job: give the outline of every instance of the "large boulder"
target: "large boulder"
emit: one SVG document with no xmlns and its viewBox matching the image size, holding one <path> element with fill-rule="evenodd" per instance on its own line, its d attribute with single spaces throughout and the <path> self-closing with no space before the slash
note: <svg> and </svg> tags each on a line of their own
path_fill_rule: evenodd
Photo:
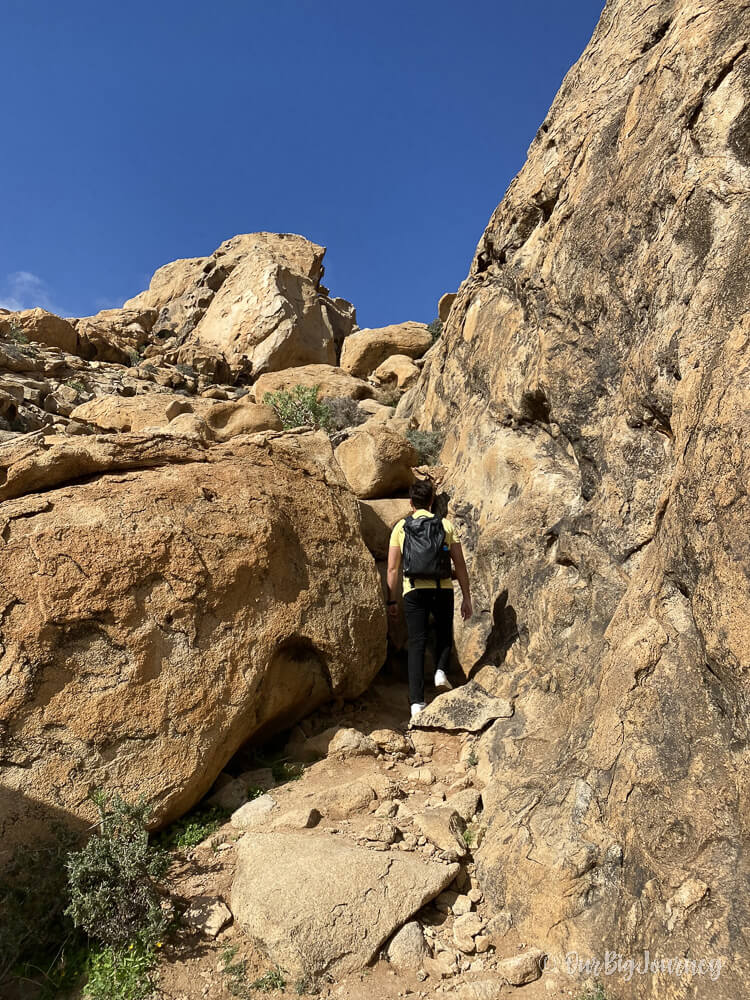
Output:
<svg viewBox="0 0 750 1000">
<path fill-rule="evenodd" d="M 425 861 L 413 855 L 391 852 L 377 852 L 326 834 L 254 833 L 239 843 L 237 870 L 232 890 L 231 909 L 243 932 L 264 949 L 272 961 L 291 973 L 315 981 L 325 974 L 338 977 L 366 967 L 391 935 L 454 880 L 459 865 Z"/>
<path fill-rule="evenodd" d="M 387 559 L 391 532 L 397 522 L 408 515 L 410 511 L 410 505 L 407 498 L 394 499 L 362 500 L 359 504 L 363 538 L 370 552 L 378 559 Z"/>
<path fill-rule="evenodd" d="M 342 344 L 356 324 L 353 306 L 340 299 L 331 299 L 322 285 L 324 248 L 294 234 L 256 233 L 236 236 L 222 244 L 210 257 L 178 261 L 157 271 L 148 291 L 128 301 L 125 307 L 155 309 L 158 313 L 153 329 L 151 353 L 161 344 L 170 359 L 193 366 L 208 375 L 225 360 L 234 374 L 249 371 L 256 375 L 295 366 L 321 363 L 335 365 Z"/>
<path fill-rule="evenodd" d="M 493 216 L 418 386 L 398 412 L 446 433 L 447 488 L 465 549 L 478 613 L 456 636 L 459 661 L 493 694 L 514 699 L 514 717 L 495 722 L 485 741 L 492 772 L 483 794 L 488 832 L 478 852 L 478 872 L 488 902 L 510 911 L 522 937 L 559 953 L 601 954 L 603 945 L 624 955 L 732 956 L 717 981 L 695 976 L 690 985 L 649 972 L 628 982 L 613 975 L 612 991 L 625 998 L 669 995 L 731 1000 L 750 991 L 746 929 L 750 924 L 750 901 L 740 888 L 748 881 L 750 774 L 747 756 L 750 579 L 748 393 L 750 382 L 750 277 L 748 200 L 750 69 L 750 9 L 738 0 L 720 4 L 610 0 L 587 51 L 569 74 L 529 150 L 528 161 Z M 710 888 L 697 902 L 669 910 L 680 886 L 696 881 Z"/>
<path fill-rule="evenodd" d="M 280 391 L 291 391 L 298 385 L 308 388 L 318 386 L 318 399 L 328 398 L 347 397 L 357 400 L 371 398 L 375 391 L 366 381 L 351 376 L 340 367 L 326 364 L 310 364 L 265 374 L 258 378 L 253 387 L 257 402 L 262 403 L 266 393 L 272 393 Z"/>
<path fill-rule="evenodd" d="M 105 309 L 95 315 L 74 320 L 79 342 L 79 352 L 84 358 L 129 365 L 137 363 L 141 352 L 145 347 L 157 316 L 156 310 L 139 308 L 126 309 Z"/>
<path fill-rule="evenodd" d="M 344 343 L 341 355 L 341 367 L 358 378 L 368 378 L 390 355 L 404 355 L 410 358 L 420 358 L 432 345 L 432 337 L 425 324 L 410 321 L 381 328 L 361 330 L 351 334 Z"/>
<path fill-rule="evenodd" d="M 16 312 L 4 312 L 0 317 L 0 330 L 6 332 L 14 328 L 29 340 L 75 354 L 78 346 L 78 336 L 71 322 L 41 308 L 35 308 Z"/>
<path fill-rule="evenodd" d="M 143 793 L 154 807 L 154 823 L 161 824 L 181 814 L 204 795 L 234 752 L 246 741 L 288 726 L 330 697 L 355 697 L 366 688 L 384 659 L 386 624 L 377 571 L 360 535 L 358 511 L 323 434 L 267 435 L 206 447 L 190 438 L 131 434 L 51 440 L 39 437 L 0 447 L 0 533 L 3 549 L 0 573 L 0 833 L 4 849 L 19 839 L 31 840 L 52 813 L 84 822 L 94 815 L 86 794 L 95 786 L 116 789 L 133 802 Z"/>
<path fill-rule="evenodd" d="M 412 469 L 420 459 L 416 450 L 403 436 L 383 425 L 368 423 L 367 426 L 356 431 L 336 448 L 335 456 L 351 488 L 360 499 L 382 498 L 387 497 L 407 487 L 413 482 L 414 476 Z"/>
</svg>

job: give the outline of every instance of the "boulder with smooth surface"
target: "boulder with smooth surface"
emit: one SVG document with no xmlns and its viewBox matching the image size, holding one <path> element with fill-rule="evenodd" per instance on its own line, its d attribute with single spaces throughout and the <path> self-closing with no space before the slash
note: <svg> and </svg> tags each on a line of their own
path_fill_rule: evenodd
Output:
<svg viewBox="0 0 750 1000">
<path fill-rule="evenodd" d="M 231 908 L 243 933 L 262 947 L 272 961 L 293 974 L 316 980 L 324 974 L 339 977 L 363 969 L 376 955 L 386 940 L 454 879 L 459 866 L 426 862 L 410 854 L 374 851 L 325 834 L 270 833 L 246 838 L 239 844 L 237 871 L 232 889 Z"/>
</svg>

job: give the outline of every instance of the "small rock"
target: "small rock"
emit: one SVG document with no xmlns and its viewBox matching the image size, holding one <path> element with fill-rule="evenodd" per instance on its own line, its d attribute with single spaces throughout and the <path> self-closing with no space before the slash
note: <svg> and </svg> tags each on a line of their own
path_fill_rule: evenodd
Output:
<svg viewBox="0 0 750 1000">
<path fill-rule="evenodd" d="M 220 898 L 209 896 L 199 896 L 192 900 L 190 906 L 184 913 L 183 918 L 187 924 L 206 937 L 215 938 L 219 933 L 232 919 L 232 913 Z"/>
<path fill-rule="evenodd" d="M 363 830 L 361 835 L 363 839 L 375 842 L 380 842 L 384 844 L 391 844 L 395 842 L 398 834 L 397 828 L 390 822 L 380 820 L 371 823 Z"/>
<path fill-rule="evenodd" d="M 443 951 L 434 958 L 425 958 L 423 965 L 425 972 L 430 976 L 437 979 L 441 979 L 449 977 L 453 975 L 455 971 L 455 965 L 449 953 Z"/>
<path fill-rule="evenodd" d="M 231 824 L 240 830 L 253 830 L 267 822 L 270 814 L 276 807 L 275 801 L 270 794 L 264 794 L 258 798 L 246 803 L 234 812 L 231 817 Z"/>
<path fill-rule="evenodd" d="M 375 817 L 382 818 L 392 818 L 396 816 L 399 806 L 398 802 L 394 800 L 386 800 L 377 807 L 374 813 Z"/>
<path fill-rule="evenodd" d="M 475 949 L 473 938 L 481 933 L 484 928 L 485 924 L 481 917 L 475 913 L 468 913 L 457 918 L 454 924 L 453 931 L 453 939 L 456 946 L 461 951 L 467 954 L 472 953 Z"/>
<path fill-rule="evenodd" d="M 428 956 L 428 951 L 421 925 L 416 921 L 409 921 L 394 935 L 387 947 L 386 954 L 388 960 L 398 971 L 410 971 L 422 968 L 424 961 Z"/>
<path fill-rule="evenodd" d="M 286 811 L 273 821 L 270 828 L 273 830 L 294 830 L 309 829 L 315 827 L 320 821 L 322 817 L 319 811 L 315 808 L 306 807 L 302 807 Z"/>
<path fill-rule="evenodd" d="M 467 893 L 467 895 L 473 903 L 477 904 L 481 901 L 483 897 L 483 893 L 479 887 L 471 887 Z"/>
<path fill-rule="evenodd" d="M 467 789 L 451 796 L 448 801 L 450 805 L 459 815 L 465 822 L 469 822 L 476 813 L 481 803 L 481 795 L 476 789 Z"/>
<path fill-rule="evenodd" d="M 503 994 L 503 985 L 500 981 L 492 980 L 480 980 L 469 983 L 466 983 L 462 985 L 456 994 L 457 1000 L 498 1000 Z"/>
<path fill-rule="evenodd" d="M 474 942 L 476 951 L 481 954 L 487 952 L 491 945 L 491 936 L 484 934 L 486 935 L 479 935 L 475 937 Z"/>
<path fill-rule="evenodd" d="M 542 973 L 541 963 L 546 954 L 541 950 L 536 948 L 530 948 L 516 956 L 501 960 L 497 966 L 498 974 L 508 983 L 515 986 L 524 985 L 539 979 Z"/>
<path fill-rule="evenodd" d="M 454 915 L 459 916 L 470 913 L 472 910 L 472 901 L 470 897 L 462 894 L 457 897 L 451 908 Z"/>
<path fill-rule="evenodd" d="M 513 921 L 511 913 L 507 910 L 503 910 L 492 916 L 488 922 L 487 927 L 487 933 L 494 937 L 501 937 L 505 936 L 513 925 Z"/>
</svg>

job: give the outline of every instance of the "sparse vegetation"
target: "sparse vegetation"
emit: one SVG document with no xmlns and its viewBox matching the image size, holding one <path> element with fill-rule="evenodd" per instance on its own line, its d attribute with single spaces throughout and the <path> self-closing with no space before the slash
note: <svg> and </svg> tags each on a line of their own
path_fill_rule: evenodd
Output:
<svg viewBox="0 0 750 1000">
<path fill-rule="evenodd" d="M 230 814 L 229 811 L 216 806 L 210 807 L 203 806 L 196 809 L 177 820 L 158 834 L 154 839 L 161 848 L 182 850 L 192 848 L 212 834 L 222 825 Z"/>
<path fill-rule="evenodd" d="M 129 349 L 127 353 L 130 363 L 130 367 L 137 367 L 140 361 L 140 355 L 137 350 L 133 349 Z"/>
<path fill-rule="evenodd" d="M 328 428 L 329 434 L 344 430 L 350 427 L 361 425 L 367 418 L 367 414 L 360 410 L 357 401 L 347 397 L 327 397 L 321 404 L 327 407 L 330 417 Z"/>
<path fill-rule="evenodd" d="M 588 987 L 583 993 L 579 994 L 576 1000 L 612 1000 L 602 984 L 598 983 L 593 987 Z"/>
<path fill-rule="evenodd" d="M 67 903 L 67 877 L 65 862 L 68 852 L 79 844 L 77 837 L 64 827 L 54 827 L 50 841 L 39 846 L 22 846 L 16 849 L 12 860 L 0 879 L 0 985 L 12 972 L 41 982 L 43 994 L 53 995 L 63 987 L 72 985 L 82 970 L 81 951 L 83 940 L 65 911 Z"/>
<path fill-rule="evenodd" d="M 432 337 L 433 344 L 442 334 L 443 330 L 443 323 L 441 319 L 437 318 L 427 325 L 427 328 Z"/>
<path fill-rule="evenodd" d="M 290 391 L 284 390 L 264 394 L 262 402 L 272 407 L 276 412 L 284 428 L 289 429 L 302 426 L 310 426 L 328 431 L 331 426 L 332 419 L 329 407 L 318 399 L 319 386 L 309 386 L 296 385 Z"/>
<path fill-rule="evenodd" d="M 304 765 L 282 760 L 277 760 L 271 764 L 272 775 L 277 783 L 281 783 L 298 780 L 304 772 Z"/>
<path fill-rule="evenodd" d="M 17 343 L 23 345 L 29 344 L 29 340 L 20 324 L 12 322 L 6 332 L 8 336 Z"/>
<path fill-rule="evenodd" d="M 78 393 L 83 393 L 87 391 L 86 386 L 81 381 L 73 379 L 69 379 L 64 383 L 68 386 L 73 389 Z"/>
<path fill-rule="evenodd" d="M 476 838 L 476 832 L 470 827 L 468 827 L 463 831 L 462 838 L 467 847 L 471 848 L 475 842 Z"/>
<path fill-rule="evenodd" d="M 276 990 L 283 990 L 286 985 L 282 970 L 277 966 L 255 980 L 248 982 L 247 975 L 247 962 L 243 959 L 235 961 L 238 950 L 237 946 L 231 946 L 222 953 L 223 973 L 227 979 L 227 989 L 232 996 L 243 998 L 249 998 L 253 992 L 270 993 Z"/>
<path fill-rule="evenodd" d="M 175 367 L 177 371 L 185 377 L 194 379 L 198 377 L 196 370 L 189 365 L 182 363 L 178 363 Z"/>
<path fill-rule="evenodd" d="M 97 789 L 90 795 L 99 812 L 99 829 L 81 850 L 69 853 L 66 863 L 71 902 L 66 912 L 77 926 L 89 936 L 105 945 L 121 947 L 136 941 L 153 942 L 165 932 L 169 917 L 161 905 L 162 895 L 156 882 L 165 874 L 170 862 L 168 854 L 160 848 L 150 843 L 146 825 L 149 809 L 142 798 L 136 805 L 128 805 L 117 793 L 110 798 L 107 793 Z"/>
<path fill-rule="evenodd" d="M 154 984 L 150 974 L 156 963 L 156 948 L 159 942 L 147 943 L 138 940 L 123 948 L 115 948 L 106 946 L 92 950 L 87 963 L 88 980 L 83 994 L 88 1000 L 146 1000 L 153 992 Z"/>
<path fill-rule="evenodd" d="M 444 435 L 438 431 L 422 431 L 415 429 L 407 429 L 406 437 L 419 454 L 420 465 L 434 465 L 438 463 L 440 454 L 444 443 Z"/>
<path fill-rule="evenodd" d="M 472 749 L 469 753 L 466 759 L 467 765 L 472 768 L 477 766 L 479 762 L 476 752 Z"/>
</svg>

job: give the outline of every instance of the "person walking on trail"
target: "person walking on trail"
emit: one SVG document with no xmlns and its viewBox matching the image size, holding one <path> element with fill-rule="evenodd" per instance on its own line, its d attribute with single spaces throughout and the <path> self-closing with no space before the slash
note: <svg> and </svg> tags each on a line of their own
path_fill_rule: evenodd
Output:
<svg viewBox="0 0 750 1000">
<path fill-rule="evenodd" d="M 451 685 L 446 675 L 453 641 L 454 596 L 452 574 L 452 563 L 462 592 L 461 616 L 466 621 L 473 615 L 467 569 L 462 549 L 453 525 L 449 520 L 437 518 L 432 512 L 434 489 L 430 480 L 417 480 L 410 489 L 411 514 L 394 525 L 390 540 L 387 575 L 389 616 L 394 617 L 398 614 L 397 594 L 399 570 L 403 559 L 403 603 L 408 635 L 408 680 L 412 719 L 425 707 L 424 663 L 428 624 L 431 613 L 434 619 L 436 636 L 436 669 L 433 683 L 438 691 L 451 690 Z"/>
</svg>

